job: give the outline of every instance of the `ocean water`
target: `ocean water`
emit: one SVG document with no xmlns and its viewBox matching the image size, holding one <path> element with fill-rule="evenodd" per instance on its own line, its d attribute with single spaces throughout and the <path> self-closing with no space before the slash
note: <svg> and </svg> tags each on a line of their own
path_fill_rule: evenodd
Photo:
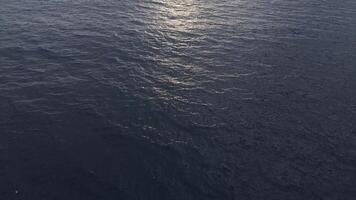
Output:
<svg viewBox="0 0 356 200">
<path fill-rule="evenodd" d="M 356 0 L 88 0 L 0 0 L 0 200 L 53 200 L 238 200 L 356 200 Z"/>
</svg>

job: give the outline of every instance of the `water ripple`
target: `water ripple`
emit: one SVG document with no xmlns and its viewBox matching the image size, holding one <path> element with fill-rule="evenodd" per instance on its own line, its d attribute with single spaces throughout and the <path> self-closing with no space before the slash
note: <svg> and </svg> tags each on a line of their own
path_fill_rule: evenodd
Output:
<svg viewBox="0 0 356 200">
<path fill-rule="evenodd" d="M 109 0 L 105 1 L 93 0 L 0 0 L 0 166 L 0 174 L 5 174 L 0 181 L 0 199 L 12 199 L 15 194 L 31 199 L 250 199 L 353 199 L 356 194 L 355 158 L 356 84 L 355 58 L 356 50 L 356 3 L 351 0 L 332 1 L 306 0 L 289 1 L 285 0 L 170 0 Z"/>
</svg>

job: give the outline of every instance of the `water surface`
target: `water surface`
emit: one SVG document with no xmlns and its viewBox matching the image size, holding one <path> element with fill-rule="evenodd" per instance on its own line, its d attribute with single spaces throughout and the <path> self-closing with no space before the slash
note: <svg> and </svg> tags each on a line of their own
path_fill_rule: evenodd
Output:
<svg viewBox="0 0 356 200">
<path fill-rule="evenodd" d="M 294 200 L 311 199 L 350 200 L 356 197 L 356 1 L 348 0 L 159 0 L 0 0 L 0 199 L 55 200 L 102 200 L 121 199 L 204 200 L 245 199 L 258 200 L 273 199 Z"/>
</svg>

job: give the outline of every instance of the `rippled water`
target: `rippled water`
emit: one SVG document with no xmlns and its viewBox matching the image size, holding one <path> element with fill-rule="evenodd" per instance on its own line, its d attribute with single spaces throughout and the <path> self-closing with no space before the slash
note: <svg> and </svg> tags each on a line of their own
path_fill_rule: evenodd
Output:
<svg viewBox="0 0 356 200">
<path fill-rule="evenodd" d="M 343 200 L 356 199 L 356 0 L 208 0 L 0 0 L 0 199 L 62 200 L 157 199 L 167 200 L 282 199 L 318 199 Z"/>
</svg>

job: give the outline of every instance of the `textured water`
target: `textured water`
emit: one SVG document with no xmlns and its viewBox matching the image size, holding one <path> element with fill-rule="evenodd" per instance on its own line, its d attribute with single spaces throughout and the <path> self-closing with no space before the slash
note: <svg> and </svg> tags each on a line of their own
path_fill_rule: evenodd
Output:
<svg viewBox="0 0 356 200">
<path fill-rule="evenodd" d="M 0 199 L 53 200 L 109 200 L 113 199 L 216 200 L 238 199 L 264 200 L 268 199 L 299 200 L 305 199 L 326 200 L 350 200 L 356 198 L 356 0 L 93 0 L 0 0 Z"/>
</svg>

